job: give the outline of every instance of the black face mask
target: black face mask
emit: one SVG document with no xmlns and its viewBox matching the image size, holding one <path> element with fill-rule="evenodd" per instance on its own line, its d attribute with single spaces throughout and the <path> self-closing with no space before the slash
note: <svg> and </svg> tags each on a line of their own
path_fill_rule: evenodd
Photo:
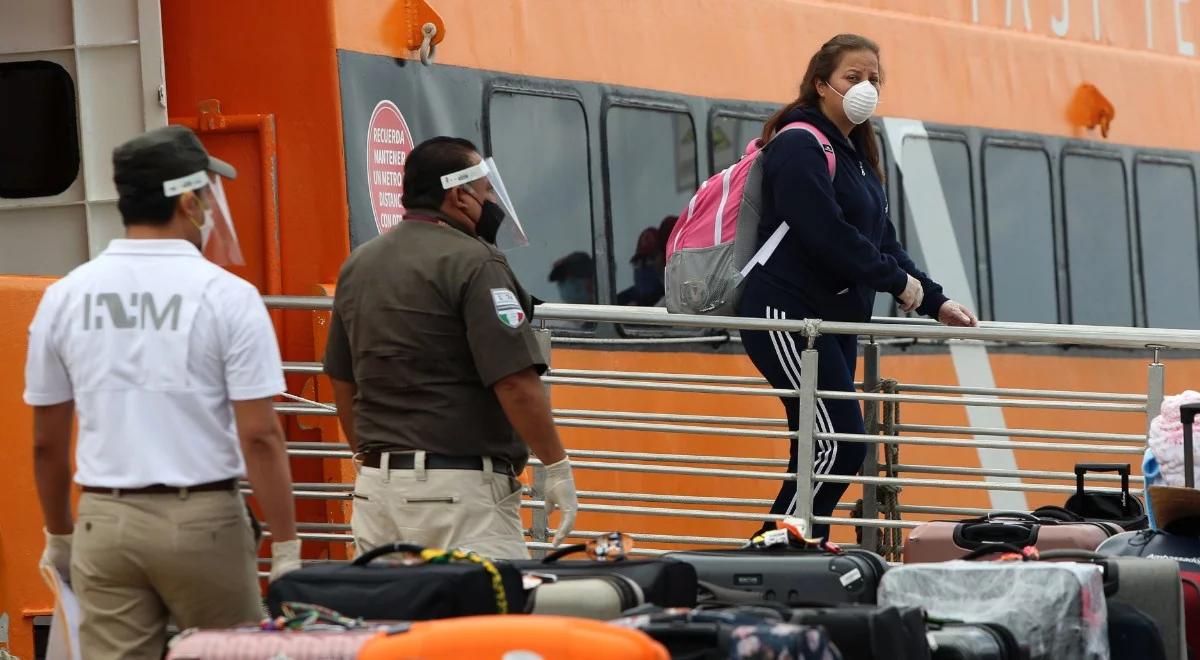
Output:
<svg viewBox="0 0 1200 660">
<path fill-rule="evenodd" d="M 495 245 L 499 228 L 507 215 L 500 205 L 490 200 L 484 200 L 481 205 L 481 214 L 476 224 L 475 229 L 477 236 L 490 244 Z"/>
</svg>

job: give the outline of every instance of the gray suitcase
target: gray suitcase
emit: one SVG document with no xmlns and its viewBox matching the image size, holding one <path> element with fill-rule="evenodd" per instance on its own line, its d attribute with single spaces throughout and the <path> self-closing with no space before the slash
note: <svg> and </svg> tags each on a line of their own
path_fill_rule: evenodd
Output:
<svg viewBox="0 0 1200 660">
<path fill-rule="evenodd" d="M 718 587 L 756 594 L 759 599 L 795 605 L 819 603 L 875 603 L 879 580 L 887 569 L 887 564 L 879 555 L 865 550 L 851 549 L 835 552 L 818 549 L 747 549 L 732 550 L 705 550 L 668 553 L 667 557 L 689 563 L 694 567 L 700 580 Z"/>
<path fill-rule="evenodd" d="M 1183 633 L 1184 623 L 1183 593 L 1178 563 L 1169 559 L 1109 556 L 1098 553 L 1069 550 L 1041 552 L 1041 560 L 1073 560 L 1100 564 L 1105 571 L 1106 594 L 1109 601 L 1128 604 L 1150 617 L 1158 626 L 1168 657 L 1185 660 L 1187 656 L 1186 638 Z"/>
</svg>

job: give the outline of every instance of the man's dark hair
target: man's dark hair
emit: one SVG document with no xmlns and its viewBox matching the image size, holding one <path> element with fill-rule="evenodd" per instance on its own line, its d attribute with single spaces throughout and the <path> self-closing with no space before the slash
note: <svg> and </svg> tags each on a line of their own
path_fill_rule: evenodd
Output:
<svg viewBox="0 0 1200 660">
<path fill-rule="evenodd" d="M 122 216 L 124 225 L 162 226 L 167 224 L 173 215 L 181 196 L 166 197 L 160 188 L 139 191 L 132 194 L 122 194 L 118 200 L 118 208 Z"/>
<path fill-rule="evenodd" d="M 402 202 L 406 209 L 420 208 L 435 209 L 440 207 L 444 199 L 446 191 L 442 188 L 441 177 L 467 168 L 472 165 L 472 156 L 479 153 L 475 145 L 467 139 L 439 136 L 424 141 L 414 148 L 405 161 Z"/>
</svg>

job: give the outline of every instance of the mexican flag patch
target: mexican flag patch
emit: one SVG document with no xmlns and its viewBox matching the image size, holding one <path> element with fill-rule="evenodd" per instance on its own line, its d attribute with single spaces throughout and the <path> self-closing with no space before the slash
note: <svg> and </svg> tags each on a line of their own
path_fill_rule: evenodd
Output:
<svg viewBox="0 0 1200 660">
<path fill-rule="evenodd" d="M 490 289 L 497 317 L 503 324 L 511 328 L 518 328 L 526 319 L 526 314 L 522 308 L 516 295 L 507 288 Z"/>
</svg>

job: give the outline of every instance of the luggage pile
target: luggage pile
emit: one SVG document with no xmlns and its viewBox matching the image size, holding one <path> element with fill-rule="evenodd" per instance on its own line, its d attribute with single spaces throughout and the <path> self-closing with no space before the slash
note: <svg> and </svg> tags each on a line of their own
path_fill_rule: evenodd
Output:
<svg viewBox="0 0 1200 660">
<path fill-rule="evenodd" d="M 620 658 L 624 659 L 903 660 L 981 659 L 996 660 L 1186 660 L 1200 653 L 1200 536 L 1189 532 L 1148 529 L 1143 503 L 1129 492 L 1129 465 L 1077 465 L 1077 492 L 1061 507 L 997 513 L 975 519 L 927 522 L 912 530 L 904 548 L 904 564 L 892 567 L 876 553 L 808 538 L 803 521 L 788 519 L 739 549 L 672 552 L 653 558 L 632 558 L 632 538 L 616 532 L 584 545 L 565 546 L 540 560 L 492 561 L 469 552 L 435 550 L 399 544 L 374 549 L 349 564 L 316 564 L 290 573 L 271 583 L 267 603 L 272 619 L 240 630 L 186 631 L 173 641 L 168 659 L 278 658 L 449 659 Z M 1085 491 L 1084 474 L 1093 471 L 1117 471 L 1122 477 L 1121 493 Z M 1184 453 L 1192 454 L 1191 419 L 1184 424 Z"/>
<path fill-rule="evenodd" d="M 1074 524 L 1006 514 L 987 519 L 933 524 L 917 537 L 912 563 L 891 567 L 877 554 L 805 538 L 796 520 L 753 539 L 744 549 L 675 552 L 651 559 L 630 558 L 631 539 L 615 533 L 586 545 L 567 546 L 540 560 L 494 562 L 468 552 L 432 550 L 397 544 L 370 551 L 349 564 L 327 563 L 307 567 L 272 582 L 267 602 L 272 618 L 257 626 L 227 630 L 186 631 L 173 642 L 168 659 L 203 658 L 484 658 L 811 659 L 829 660 L 979 658 L 1006 660 L 1136 658 L 1186 660 L 1188 636 L 1200 619 L 1200 567 L 1169 559 L 1110 555 L 1086 549 L 985 542 L 949 561 L 922 561 L 923 553 L 943 554 L 947 544 L 974 543 L 974 526 L 1014 526 L 1022 530 L 1005 533 L 1035 540 L 1058 538 L 1040 529 Z M 1101 544 L 1101 550 L 1135 547 L 1143 554 L 1165 533 L 1147 530 L 1116 534 Z"/>
</svg>

